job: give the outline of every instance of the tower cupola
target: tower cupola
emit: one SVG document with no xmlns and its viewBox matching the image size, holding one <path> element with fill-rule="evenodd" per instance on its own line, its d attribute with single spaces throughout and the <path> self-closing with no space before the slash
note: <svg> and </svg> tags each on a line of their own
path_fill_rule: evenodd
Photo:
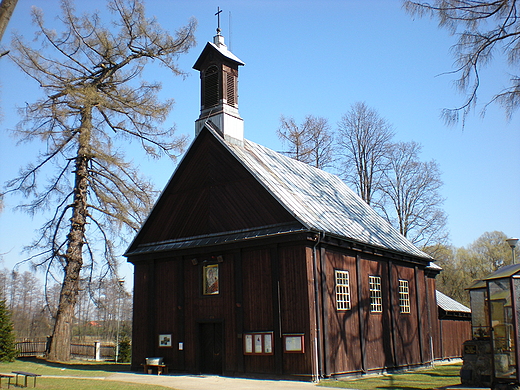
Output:
<svg viewBox="0 0 520 390">
<path fill-rule="evenodd" d="M 243 120 L 238 113 L 238 67 L 245 64 L 240 59 L 230 52 L 224 42 L 224 38 L 220 33 L 220 25 L 212 42 L 208 42 L 193 67 L 200 72 L 201 98 L 201 108 L 200 115 L 195 124 L 196 136 L 209 120 L 226 140 L 243 142 Z"/>
</svg>

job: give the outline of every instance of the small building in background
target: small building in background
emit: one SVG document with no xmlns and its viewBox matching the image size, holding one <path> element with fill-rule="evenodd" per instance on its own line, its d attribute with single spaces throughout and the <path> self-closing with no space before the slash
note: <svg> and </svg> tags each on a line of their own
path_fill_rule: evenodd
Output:
<svg viewBox="0 0 520 390">
<path fill-rule="evenodd" d="M 435 359 L 440 360 L 456 358 L 462 357 L 463 343 L 471 337 L 471 309 L 456 301 L 439 291 L 436 291 L 436 297 L 438 309 L 439 329 L 437 337 L 438 339 L 438 346 L 435 350 Z"/>
</svg>

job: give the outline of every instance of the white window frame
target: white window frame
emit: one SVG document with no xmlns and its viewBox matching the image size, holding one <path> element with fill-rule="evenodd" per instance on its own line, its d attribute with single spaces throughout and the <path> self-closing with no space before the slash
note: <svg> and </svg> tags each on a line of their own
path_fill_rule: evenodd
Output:
<svg viewBox="0 0 520 390">
<path fill-rule="evenodd" d="M 336 309 L 339 311 L 345 311 L 351 309 L 351 303 L 350 284 L 349 271 L 341 270 L 335 270 L 336 299 Z"/>
<path fill-rule="evenodd" d="M 381 276 L 369 275 L 369 281 L 370 303 L 370 313 L 382 313 L 383 309 L 382 302 Z"/>
<path fill-rule="evenodd" d="M 399 280 L 399 301 L 400 313 L 410 313 L 411 311 L 410 303 L 409 284 L 408 280 L 400 279 Z"/>
</svg>

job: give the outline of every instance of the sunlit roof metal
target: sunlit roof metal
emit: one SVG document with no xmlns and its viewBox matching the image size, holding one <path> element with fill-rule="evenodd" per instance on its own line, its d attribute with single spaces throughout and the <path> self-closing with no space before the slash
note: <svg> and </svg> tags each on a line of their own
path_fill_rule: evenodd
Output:
<svg viewBox="0 0 520 390">
<path fill-rule="evenodd" d="M 243 145 L 227 142 L 222 141 L 254 176 L 296 219 L 309 229 L 344 238 L 388 250 L 394 251 L 428 260 L 433 258 L 421 251 L 402 235 L 368 205 L 341 180 L 336 176 L 293 159 L 253 142 L 244 139 Z"/>
<path fill-rule="evenodd" d="M 436 290 L 436 295 L 437 305 L 442 309 L 447 312 L 460 312 L 471 313 L 471 309 L 462 304 L 447 296 L 440 291 Z"/>
<path fill-rule="evenodd" d="M 508 278 L 516 274 L 520 273 L 520 264 L 513 264 L 511 265 L 505 266 L 500 268 L 486 277 L 481 280 L 485 280 L 483 281 L 490 280 L 504 278 Z"/>
</svg>

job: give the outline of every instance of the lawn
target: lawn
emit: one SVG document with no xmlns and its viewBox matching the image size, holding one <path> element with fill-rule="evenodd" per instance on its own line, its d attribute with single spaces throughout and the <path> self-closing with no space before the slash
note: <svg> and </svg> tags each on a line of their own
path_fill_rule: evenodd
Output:
<svg viewBox="0 0 520 390">
<path fill-rule="evenodd" d="M 440 365 L 430 369 L 423 369 L 415 371 L 356 379 L 342 380 L 325 380 L 319 383 L 320 386 L 341 388 L 360 389 L 405 389 L 409 390 L 416 389 L 433 389 L 460 384 L 459 371 L 460 373 L 461 363 L 458 364 Z"/>
<path fill-rule="evenodd" d="M 116 363 L 82 362 L 76 361 L 69 363 L 56 363 L 48 362 L 43 359 L 34 358 L 18 359 L 11 363 L 0 363 L 0 373 L 9 374 L 13 371 L 26 371 L 46 376 L 53 376 L 53 378 L 37 378 L 37 389 L 76 390 L 122 390 L 127 389 L 160 390 L 165 390 L 166 387 L 161 386 L 138 384 L 123 382 L 116 382 L 102 379 L 115 372 L 130 372 L 130 364 L 114 364 Z M 33 382 L 33 379 L 29 377 L 28 382 L 30 388 Z M 2 381 L 4 386 L 6 381 L 5 377 Z M 19 381 L 24 379 L 20 376 Z M 77 379 L 70 377 L 79 377 Z M 58 378 L 61 376 L 65 378 Z"/>
</svg>

